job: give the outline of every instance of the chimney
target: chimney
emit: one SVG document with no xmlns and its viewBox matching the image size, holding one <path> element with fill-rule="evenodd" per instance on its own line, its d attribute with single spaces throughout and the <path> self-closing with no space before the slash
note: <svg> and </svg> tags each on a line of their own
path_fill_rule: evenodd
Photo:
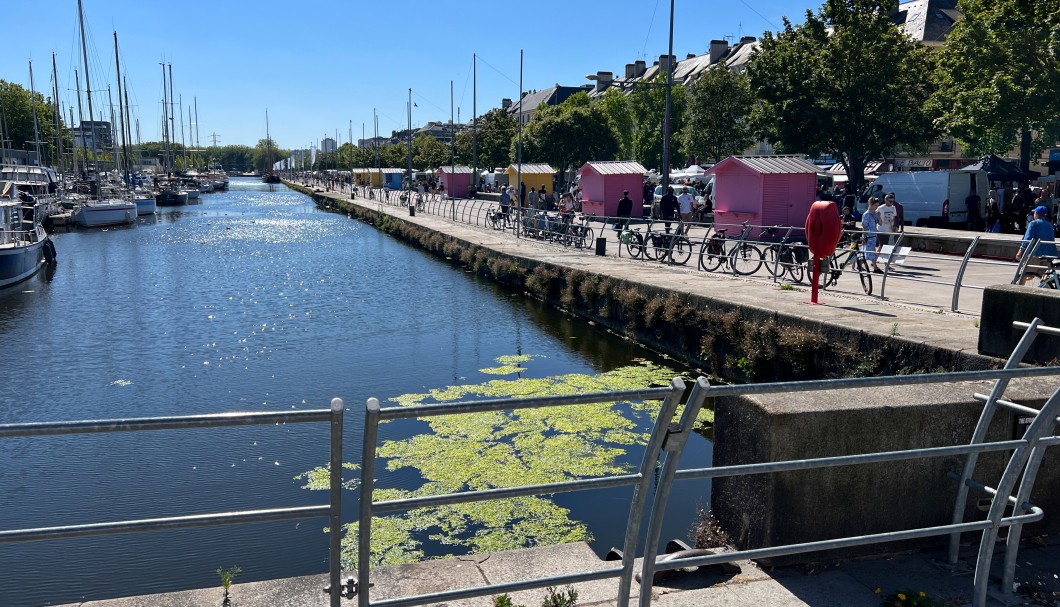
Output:
<svg viewBox="0 0 1060 607">
<path fill-rule="evenodd" d="M 531 92 L 529 91 L 523 91 L 520 98 L 521 100 Z"/>
<path fill-rule="evenodd" d="M 694 53 L 687 53 L 686 56 L 686 60 L 690 59 L 694 59 L 697 55 Z"/>
<path fill-rule="evenodd" d="M 728 53 L 728 41 L 724 40 L 711 40 L 709 44 L 709 49 L 710 63 L 714 64 L 722 58 Z"/>
<path fill-rule="evenodd" d="M 643 60 L 637 60 L 634 65 L 635 67 L 634 77 L 640 78 L 645 73 L 646 69 L 646 62 Z"/>
<path fill-rule="evenodd" d="M 613 80 L 613 72 L 608 72 L 601 71 L 597 72 L 595 92 L 601 92 L 606 90 L 611 84 Z"/>
<path fill-rule="evenodd" d="M 746 44 L 753 43 L 757 40 L 755 36 L 745 36 L 741 38 L 740 43 L 742 44 Z"/>
<path fill-rule="evenodd" d="M 658 65 L 660 65 L 660 69 L 665 72 L 670 71 L 677 65 L 676 56 L 670 55 L 660 55 Z"/>
<path fill-rule="evenodd" d="M 630 79 L 635 77 L 635 64 L 625 64 L 625 78 Z"/>
<path fill-rule="evenodd" d="M 512 100 L 509 98 L 503 98 L 501 101 L 501 105 L 502 109 L 506 109 L 510 108 L 512 104 Z"/>
</svg>

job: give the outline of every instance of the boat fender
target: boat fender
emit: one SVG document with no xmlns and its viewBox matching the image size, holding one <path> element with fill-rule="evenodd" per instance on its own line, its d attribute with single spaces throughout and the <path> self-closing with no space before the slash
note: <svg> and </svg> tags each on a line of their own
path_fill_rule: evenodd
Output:
<svg viewBox="0 0 1060 607">
<path fill-rule="evenodd" d="M 53 242 L 49 239 L 45 241 L 44 248 L 44 256 L 45 260 L 48 265 L 53 265 L 56 261 L 56 251 Z"/>
</svg>

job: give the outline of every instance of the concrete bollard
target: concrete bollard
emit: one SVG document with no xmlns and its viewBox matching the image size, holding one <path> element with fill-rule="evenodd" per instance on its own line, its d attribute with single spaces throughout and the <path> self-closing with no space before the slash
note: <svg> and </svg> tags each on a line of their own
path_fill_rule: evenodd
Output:
<svg viewBox="0 0 1060 607">
<path fill-rule="evenodd" d="M 606 256 L 606 237 L 596 237 L 596 245 L 595 254 L 598 256 Z"/>
</svg>

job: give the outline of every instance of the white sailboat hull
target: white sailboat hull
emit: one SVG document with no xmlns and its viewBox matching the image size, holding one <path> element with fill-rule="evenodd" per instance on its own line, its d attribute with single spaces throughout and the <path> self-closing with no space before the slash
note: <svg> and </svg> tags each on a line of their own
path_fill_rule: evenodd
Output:
<svg viewBox="0 0 1060 607">
<path fill-rule="evenodd" d="M 104 226 L 130 224 L 135 222 L 138 212 L 136 203 L 122 200 L 101 200 L 81 203 L 74 211 L 72 217 L 80 225 L 84 227 L 100 227 Z"/>
</svg>

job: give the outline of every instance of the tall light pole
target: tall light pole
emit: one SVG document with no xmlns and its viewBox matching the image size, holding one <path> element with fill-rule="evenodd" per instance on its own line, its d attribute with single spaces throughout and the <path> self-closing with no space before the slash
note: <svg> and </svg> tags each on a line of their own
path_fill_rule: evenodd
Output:
<svg viewBox="0 0 1060 607">
<path fill-rule="evenodd" d="M 670 168 L 671 160 L 670 156 L 671 144 L 671 125 L 672 93 L 674 64 L 673 57 L 674 0 L 670 0 L 669 39 L 668 53 L 666 62 L 667 74 L 667 79 L 665 91 L 665 106 L 663 130 L 662 175 L 662 185 L 664 194 L 670 184 Z"/>
<path fill-rule="evenodd" d="M 412 90 L 410 87 L 408 90 L 408 148 L 408 179 L 409 201 L 411 204 L 412 200 L 411 196 L 413 176 L 413 153 L 412 130 Z"/>
</svg>

